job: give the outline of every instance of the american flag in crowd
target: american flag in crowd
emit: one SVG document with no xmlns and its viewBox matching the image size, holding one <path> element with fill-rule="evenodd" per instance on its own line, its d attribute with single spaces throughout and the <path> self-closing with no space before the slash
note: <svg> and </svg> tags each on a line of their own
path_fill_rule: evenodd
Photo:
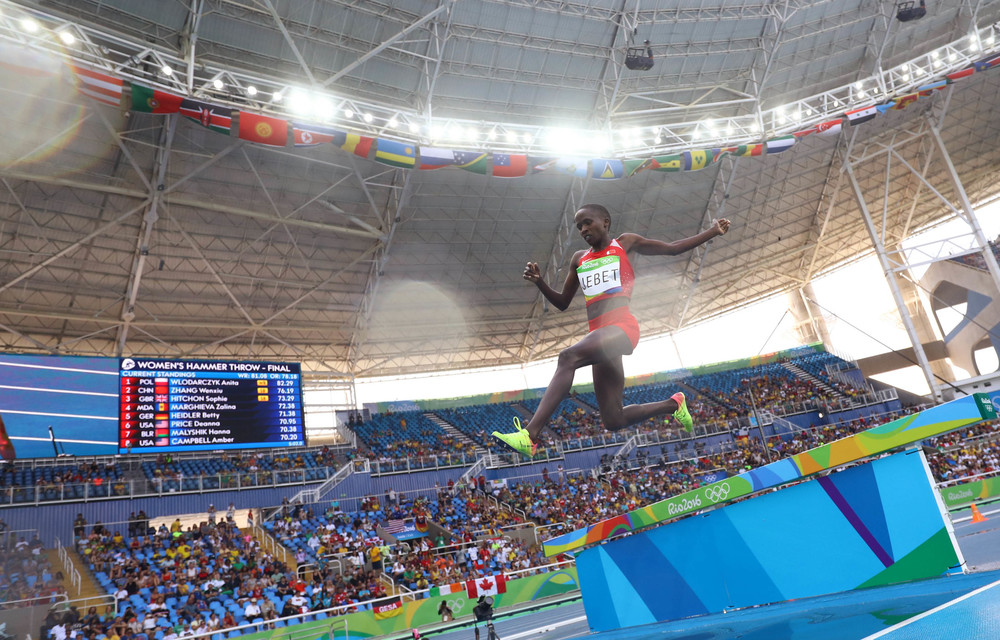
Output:
<svg viewBox="0 0 1000 640">
<path fill-rule="evenodd" d="M 384 527 L 385 532 L 390 534 L 394 534 L 403 532 L 405 528 L 405 521 L 401 519 L 390 519 Z"/>
</svg>

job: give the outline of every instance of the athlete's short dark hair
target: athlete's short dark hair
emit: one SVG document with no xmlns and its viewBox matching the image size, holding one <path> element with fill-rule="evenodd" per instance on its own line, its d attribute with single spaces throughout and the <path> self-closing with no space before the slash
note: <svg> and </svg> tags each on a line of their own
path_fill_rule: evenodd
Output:
<svg viewBox="0 0 1000 640">
<path fill-rule="evenodd" d="M 611 217 L 610 213 L 607 208 L 602 205 L 598 204 L 585 204 L 580 207 L 581 210 L 584 209 L 591 211 L 602 216 L 606 219 L 610 221 Z"/>
</svg>

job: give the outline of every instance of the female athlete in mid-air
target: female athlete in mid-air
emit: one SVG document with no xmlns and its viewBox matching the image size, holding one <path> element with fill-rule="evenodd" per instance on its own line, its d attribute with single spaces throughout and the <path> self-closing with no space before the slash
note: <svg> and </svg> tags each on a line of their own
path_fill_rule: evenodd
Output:
<svg viewBox="0 0 1000 640">
<path fill-rule="evenodd" d="M 678 255 L 726 233 L 731 225 L 727 219 L 714 220 L 710 228 L 696 235 L 672 242 L 648 239 L 633 233 L 625 233 L 615 239 L 610 236 L 610 212 L 600 204 L 586 204 L 575 213 L 576 228 L 591 249 L 575 252 L 562 291 L 557 292 L 543 280 L 537 263 L 528 262 L 522 277 L 535 284 L 545 297 L 558 309 L 565 310 L 581 287 L 585 296 L 590 332 L 578 343 L 560 353 L 555 373 L 530 421 L 524 429 L 514 417 L 516 432 L 507 434 L 494 431 L 492 435 L 525 456 L 533 456 L 537 450 L 540 433 L 561 401 L 570 391 L 576 369 L 589 365 L 593 366 L 593 382 L 603 425 L 610 430 L 617 430 L 657 415 L 671 415 L 689 432 L 693 427 L 683 393 L 678 392 L 667 400 L 623 407 L 624 375 L 621 356 L 631 354 L 639 341 L 639 326 L 628 307 L 635 277 L 627 255 L 631 252 L 646 255 Z"/>
</svg>

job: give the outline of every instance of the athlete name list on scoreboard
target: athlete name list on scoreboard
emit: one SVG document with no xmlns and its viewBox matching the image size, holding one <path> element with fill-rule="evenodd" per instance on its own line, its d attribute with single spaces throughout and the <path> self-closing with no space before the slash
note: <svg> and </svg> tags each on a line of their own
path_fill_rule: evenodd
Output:
<svg viewBox="0 0 1000 640">
<path fill-rule="evenodd" d="M 298 364 L 207 361 L 184 361 L 123 358 L 121 362 L 120 426 L 119 445 L 124 451 L 148 448 L 162 451 L 303 445 L 305 440 L 301 405 L 300 368 Z"/>
</svg>

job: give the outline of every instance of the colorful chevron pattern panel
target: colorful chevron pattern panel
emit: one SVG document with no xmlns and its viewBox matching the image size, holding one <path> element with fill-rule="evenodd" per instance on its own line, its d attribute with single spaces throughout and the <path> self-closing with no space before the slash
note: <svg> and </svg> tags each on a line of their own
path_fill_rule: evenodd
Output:
<svg viewBox="0 0 1000 640">
<path fill-rule="evenodd" d="M 577 555 L 577 565 L 588 621 L 595 632 L 757 605 L 938 576 L 960 563 L 954 540 L 947 527 L 920 450 L 910 450 L 716 510 L 590 548 Z"/>
</svg>

